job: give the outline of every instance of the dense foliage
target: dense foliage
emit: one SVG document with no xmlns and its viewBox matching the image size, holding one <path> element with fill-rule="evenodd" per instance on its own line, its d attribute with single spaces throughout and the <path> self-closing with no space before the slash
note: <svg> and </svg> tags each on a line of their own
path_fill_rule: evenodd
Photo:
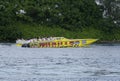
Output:
<svg viewBox="0 0 120 81">
<path fill-rule="evenodd" d="M 104 13 L 106 7 L 106 9 L 110 9 L 110 7 L 108 6 L 110 2 L 108 3 L 104 1 L 104 5 L 97 5 L 95 2 L 95 0 L 0 0 L 0 40 L 3 41 L 12 41 L 22 37 L 26 38 L 27 34 L 23 33 L 26 32 L 30 32 L 26 30 L 25 24 L 27 24 L 30 26 L 32 25 L 33 28 L 30 27 L 31 30 L 36 29 L 35 31 L 38 31 L 37 29 L 36 26 L 38 26 L 38 29 L 41 27 L 46 29 L 49 28 L 57 27 L 62 28 L 58 30 L 62 30 L 64 29 L 68 31 L 72 32 L 76 35 L 75 31 L 76 32 L 80 34 L 81 33 L 81 37 L 86 38 L 84 37 L 89 37 L 100 38 L 104 40 L 109 40 L 116 39 L 116 40 L 120 39 L 119 32 L 119 25 L 113 22 L 113 18 L 111 16 L 104 18 L 103 15 L 103 11 Z M 83 36 L 85 34 L 82 32 L 88 32 L 93 30 L 95 30 L 99 31 L 99 36 L 96 31 L 94 31 L 89 33 L 97 34 L 94 36 L 88 36 L 91 34 L 87 33 L 89 35 Z M 114 18 L 118 23 L 119 19 L 120 14 L 116 12 L 114 15 L 111 11 L 110 16 L 112 13 L 115 17 Z M 45 33 L 49 31 L 50 30 L 42 31 L 43 29 L 39 31 L 41 32 L 42 32 L 42 35 L 45 36 Z M 34 36 L 35 32 L 34 33 L 29 35 L 29 38 L 33 36 Z M 60 36 L 56 34 L 58 33 L 54 31 L 52 32 L 56 35 L 54 36 Z M 61 37 L 65 35 L 62 35 L 63 32 L 61 32 Z M 36 36 L 40 35 L 40 37 L 41 36 L 41 33 L 36 35 Z M 73 37 L 80 37 L 78 36 L 74 36 L 73 34 Z M 21 28 L 21 23 L 23 27 Z M 112 37 L 107 37 L 110 35 Z M 107 1 L 111 1 L 113 0 L 109 0 Z M 115 15 L 117 14 L 118 16 Z M 31 33 L 33 32 L 32 30 Z M 101 33 L 101 37 L 100 35 Z"/>
</svg>

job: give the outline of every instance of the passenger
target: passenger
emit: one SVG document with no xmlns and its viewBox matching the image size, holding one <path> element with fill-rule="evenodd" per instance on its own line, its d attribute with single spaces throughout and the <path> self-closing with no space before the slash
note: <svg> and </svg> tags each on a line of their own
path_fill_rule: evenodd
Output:
<svg viewBox="0 0 120 81">
<path fill-rule="evenodd" d="M 48 41 L 50 41 L 50 38 L 47 38 Z"/>
<path fill-rule="evenodd" d="M 45 38 L 42 38 L 43 41 L 45 41 Z"/>
<path fill-rule="evenodd" d="M 38 42 L 39 41 L 41 41 L 43 40 L 39 38 Z"/>
<path fill-rule="evenodd" d="M 50 40 L 53 40 L 53 37 L 50 37 Z"/>
<path fill-rule="evenodd" d="M 47 40 L 47 37 L 45 37 L 45 40 Z"/>
</svg>

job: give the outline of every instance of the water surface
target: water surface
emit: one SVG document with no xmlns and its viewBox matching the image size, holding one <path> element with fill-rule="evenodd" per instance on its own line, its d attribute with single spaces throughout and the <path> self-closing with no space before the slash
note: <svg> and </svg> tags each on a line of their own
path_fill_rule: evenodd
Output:
<svg viewBox="0 0 120 81">
<path fill-rule="evenodd" d="M 120 81 L 120 44 L 100 44 L 92 45 L 88 48 L 26 48 L 16 47 L 15 44 L 3 43 L 1 43 L 0 46 L 0 81 Z"/>
</svg>

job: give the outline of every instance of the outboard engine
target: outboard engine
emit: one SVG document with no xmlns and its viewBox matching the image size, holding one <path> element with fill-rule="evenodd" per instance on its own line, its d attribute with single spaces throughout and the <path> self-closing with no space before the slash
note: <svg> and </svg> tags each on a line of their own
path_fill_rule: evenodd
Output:
<svg viewBox="0 0 120 81">
<path fill-rule="evenodd" d="M 29 43 L 24 43 L 26 44 L 22 44 L 22 47 L 30 47 Z"/>
</svg>

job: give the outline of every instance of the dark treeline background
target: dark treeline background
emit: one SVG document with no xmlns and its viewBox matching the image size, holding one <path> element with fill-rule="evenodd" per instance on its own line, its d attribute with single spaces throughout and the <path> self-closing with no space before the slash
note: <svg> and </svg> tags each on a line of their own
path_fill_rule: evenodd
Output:
<svg viewBox="0 0 120 81">
<path fill-rule="evenodd" d="M 70 0 L 0 0 L 0 41 L 14 41 L 18 38 L 26 38 L 24 39 L 35 37 L 42 36 L 40 37 L 49 36 L 64 36 L 70 38 L 97 38 L 101 40 L 120 40 L 120 1 L 118 0 Z"/>
</svg>

